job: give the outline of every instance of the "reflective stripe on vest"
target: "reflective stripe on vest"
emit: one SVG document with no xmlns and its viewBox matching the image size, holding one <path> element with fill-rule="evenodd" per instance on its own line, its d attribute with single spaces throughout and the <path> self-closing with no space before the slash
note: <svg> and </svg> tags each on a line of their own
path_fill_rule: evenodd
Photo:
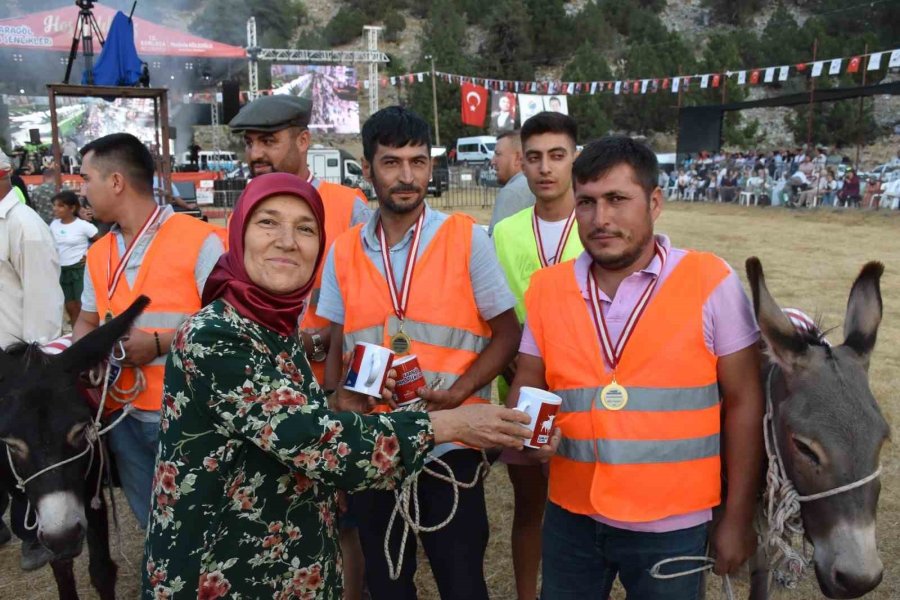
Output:
<svg viewBox="0 0 900 600">
<path fill-rule="evenodd" d="M 407 320 L 404 325 L 404 330 L 413 340 L 450 349 L 461 349 L 479 353 L 486 347 L 490 340 L 461 329 L 427 323 L 415 322 Z M 357 343 L 365 342 L 384 345 L 384 326 L 374 326 L 344 335 L 343 350 L 347 352 L 352 350 Z M 430 383 L 440 376 L 443 380 L 442 389 L 449 389 L 459 378 L 457 374 L 422 369 L 426 379 Z M 474 393 L 474 395 L 486 401 L 491 401 L 491 390 L 489 384 Z M 399 322 L 396 317 L 392 317 L 390 328 L 394 332 L 399 326 Z"/>
<path fill-rule="evenodd" d="M 144 312 L 134 321 L 134 327 L 145 329 L 166 329 L 173 330 L 178 328 L 190 315 L 186 313 L 168 312 Z"/>
<path fill-rule="evenodd" d="M 579 462 L 598 462 L 613 465 L 645 464 L 681 462 L 718 456 L 720 451 L 719 434 L 709 436 L 683 439 L 646 441 L 640 440 L 575 440 L 563 437 L 557 455 Z"/>
<path fill-rule="evenodd" d="M 413 340 L 432 345 L 439 346 L 453 350 L 463 350 L 480 354 L 490 342 L 489 338 L 479 336 L 463 329 L 442 325 L 438 325 L 407 319 L 403 325 L 403 331 Z M 350 351 L 357 342 L 379 340 L 371 343 L 382 343 L 384 336 L 384 326 L 379 325 L 346 334 L 344 338 L 344 351 Z M 388 327 L 390 331 L 399 331 L 400 323 L 396 316 L 390 316 Z"/>
<path fill-rule="evenodd" d="M 628 387 L 628 403 L 620 410 L 627 411 L 670 411 L 699 410 L 716 406 L 719 402 L 718 384 L 709 385 L 693 388 L 662 388 Z M 600 387 L 559 390 L 554 392 L 563 399 L 561 410 L 568 413 L 590 411 L 592 407 L 598 410 L 606 410 L 599 400 Z"/>
</svg>

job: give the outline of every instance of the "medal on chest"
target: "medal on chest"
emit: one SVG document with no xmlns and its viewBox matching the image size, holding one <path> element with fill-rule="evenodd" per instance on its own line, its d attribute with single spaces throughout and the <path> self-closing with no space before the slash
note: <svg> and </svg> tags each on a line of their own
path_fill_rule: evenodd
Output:
<svg viewBox="0 0 900 600">
<path fill-rule="evenodd" d="M 408 354 L 412 347 L 412 340 L 403 330 L 406 313 L 409 302 L 411 285 L 419 247 L 425 214 L 423 210 L 414 226 L 412 239 L 404 270 L 403 279 L 399 288 L 398 287 L 394 275 L 391 262 L 390 252 L 384 232 L 380 222 L 377 231 L 379 239 L 385 276 L 389 290 L 393 311 L 400 323 L 398 331 L 391 335 L 389 344 L 392 351 L 399 356 Z"/>
<path fill-rule="evenodd" d="M 602 387 L 598 395 L 599 404 L 608 410 L 616 411 L 624 409 L 627 405 L 629 398 L 628 389 L 617 382 L 616 375 L 617 368 L 627 344 L 639 321 L 659 280 L 660 276 L 656 276 L 647 284 L 630 314 L 615 345 L 613 345 L 611 339 L 600 304 L 600 290 L 592 269 L 588 269 L 588 289 L 591 306 L 591 312 L 605 362 L 613 372 L 611 382 Z M 660 275 L 662 274 L 667 254 L 665 249 L 657 242 L 655 247 L 655 251 L 660 260 Z"/>
</svg>

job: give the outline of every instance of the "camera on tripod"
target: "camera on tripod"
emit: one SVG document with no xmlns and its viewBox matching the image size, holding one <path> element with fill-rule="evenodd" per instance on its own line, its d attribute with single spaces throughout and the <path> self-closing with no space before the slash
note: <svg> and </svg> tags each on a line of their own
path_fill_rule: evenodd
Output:
<svg viewBox="0 0 900 600">
<path fill-rule="evenodd" d="M 75 4 L 83 10 L 89 10 L 93 9 L 95 0 L 75 0 Z"/>
</svg>

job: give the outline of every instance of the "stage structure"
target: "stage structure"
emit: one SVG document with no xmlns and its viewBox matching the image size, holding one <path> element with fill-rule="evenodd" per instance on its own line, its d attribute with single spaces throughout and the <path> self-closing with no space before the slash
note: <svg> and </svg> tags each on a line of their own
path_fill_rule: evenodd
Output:
<svg viewBox="0 0 900 600">
<path fill-rule="evenodd" d="M 325 50 L 283 49 L 260 48 L 257 44 L 257 33 L 255 17 L 251 17 L 247 23 L 247 45 L 249 89 L 248 100 L 252 101 L 259 96 L 258 70 L 258 61 L 263 60 L 275 62 L 300 64 L 309 63 L 335 63 L 339 64 L 356 63 L 365 63 L 369 65 L 369 75 L 368 84 L 370 114 L 378 110 L 378 96 L 377 65 L 389 63 L 389 59 L 385 53 L 378 51 L 378 31 L 382 28 L 365 25 L 364 29 L 368 45 L 368 50 L 348 51 Z"/>
<path fill-rule="evenodd" d="M 48 84 L 48 90 L 53 154 L 56 165 L 62 164 L 62 142 L 60 138 L 60 127 L 57 111 L 57 98 L 62 97 L 91 98 L 101 98 L 105 101 L 112 99 L 130 99 L 151 100 L 153 104 L 153 143 L 156 149 L 154 156 L 157 172 L 163 189 L 169 189 L 171 178 L 169 143 L 169 120 L 166 88 L 151 88 L 54 84 Z M 61 170 L 57 168 L 56 179 L 57 191 L 61 186 Z M 149 140 L 140 140 L 146 143 Z"/>
</svg>

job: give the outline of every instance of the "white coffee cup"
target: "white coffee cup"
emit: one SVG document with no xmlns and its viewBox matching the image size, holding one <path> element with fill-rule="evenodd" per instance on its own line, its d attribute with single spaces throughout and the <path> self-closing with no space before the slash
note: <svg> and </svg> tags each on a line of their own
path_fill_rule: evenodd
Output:
<svg viewBox="0 0 900 600">
<path fill-rule="evenodd" d="M 527 447 L 538 448 L 549 443 L 554 421 L 562 401 L 560 397 L 548 391 L 532 387 L 522 387 L 519 391 L 518 403 L 515 409 L 528 414 L 531 420 L 527 426 L 532 431 L 532 437 L 524 443 Z"/>
<path fill-rule="evenodd" d="M 358 342 L 354 348 L 350 366 L 343 388 L 365 395 L 380 397 L 385 384 L 386 379 L 394 358 L 394 353 L 389 349 L 375 344 L 364 342 Z"/>
</svg>

